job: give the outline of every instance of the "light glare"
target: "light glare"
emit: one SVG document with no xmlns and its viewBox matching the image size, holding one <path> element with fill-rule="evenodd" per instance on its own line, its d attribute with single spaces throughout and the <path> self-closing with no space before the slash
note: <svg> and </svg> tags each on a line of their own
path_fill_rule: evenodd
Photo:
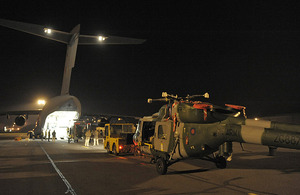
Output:
<svg viewBox="0 0 300 195">
<path fill-rule="evenodd" d="M 99 41 L 103 41 L 107 38 L 103 36 L 99 36 L 98 39 Z"/>
<path fill-rule="evenodd" d="M 52 30 L 48 28 L 44 28 L 44 32 L 48 34 L 51 34 L 52 32 Z"/>
<path fill-rule="evenodd" d="M 46 103 L 46 101 L 44 100 L 40 100 L 42 99 L 38 100 L 37 104 L 38 102 L 38 105 L 45 105 Z"/>
</svg>

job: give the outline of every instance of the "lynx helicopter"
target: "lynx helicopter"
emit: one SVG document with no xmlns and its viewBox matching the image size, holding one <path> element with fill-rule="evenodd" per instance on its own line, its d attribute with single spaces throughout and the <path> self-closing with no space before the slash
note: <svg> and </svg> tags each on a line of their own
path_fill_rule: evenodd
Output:
<svg viewBox="0 0 300 195">
<path fill-rule="evenodd" d="M 198 97 L 209 98 L 209 94 L 188 96 L 184 98 L 162 92 L 162 98 L 156 99 L 148 99 L 148 104 L 156 101 L 167 102 L 167 104 L 162 106 L 159 111 L 151 116 L 146 116 L 140 119 L 136 132 L 132 138 L 139 152 L 152 156 L 151 162 L 156 163 L 156 169 L 159 174 L 166 174 L 169 166 L 178 161 L 189 158 L 197 158 L 214 162 L 218 168 L 226 168 L 227 164 L 226 159 L 231 157 L 232 153 L 232 142 L 260 144 L 269 147 L 270 155 L 273 155 L 277 147 L 300 149 L 300 125 L 295 125 L 262 120 L 247 119 L 244 106 L 231 105 L 227 104 L 223 107 L 200 101 L 192 101 Z"/>
</svg>

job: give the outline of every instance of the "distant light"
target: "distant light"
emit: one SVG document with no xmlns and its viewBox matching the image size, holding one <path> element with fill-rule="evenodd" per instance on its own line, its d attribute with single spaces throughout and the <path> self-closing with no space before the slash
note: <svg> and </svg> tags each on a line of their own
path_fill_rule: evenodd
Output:
<svg viewBox="0 0 300 195">
<path fill-rule="evenodd" d="M 45 105 L 46 103 L 46 101 L 44 100 L 40 100 L 42 99 L 38 100 L 37 104 L 38 102 L 38 105 Z"/>
<path fill-rule="evenodd" d="M 51 34 L 52 32 L 52 30 L 48 28 L 44 28 L 44 32 L 48 34 Z"/>
<path fill-rule="evenodd" d="M 107 38 L 103 36 L 102 36 L 98 36 L 98 40 L 101 41 L 103 41 Z"/>
<path fill-rule="evenodd" d="M 258 118 L 254 118 L 255 121 L 256 119 L 256 121 L 260 119 Z"/>
</svg>

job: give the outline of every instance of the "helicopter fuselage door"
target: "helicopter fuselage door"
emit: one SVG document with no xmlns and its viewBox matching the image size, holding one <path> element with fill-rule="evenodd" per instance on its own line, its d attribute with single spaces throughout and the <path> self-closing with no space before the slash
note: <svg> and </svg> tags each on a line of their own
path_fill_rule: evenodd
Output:
<svg viewBox="0 0 300 195">
<path fill-rule="evenodd" d="M 155 131 L 154 144 L 154 148 L 157 150 L 165 152 L 170 152 L 169 150 L 170 140 L 172 132 L 172 121 L 168 121 L 164 122 L 156 122 Z"/>
</svg>

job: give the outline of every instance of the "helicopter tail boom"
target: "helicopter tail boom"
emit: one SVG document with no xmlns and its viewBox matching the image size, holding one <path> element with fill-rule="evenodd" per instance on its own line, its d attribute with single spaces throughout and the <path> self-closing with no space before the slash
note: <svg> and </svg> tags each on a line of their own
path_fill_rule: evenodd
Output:
<svg viewBox="0 0 300 195">
<path fill-rule="evenodd" d="M 227 125 L 226 131 L 227 141 L 234 141 L 242 143 L 250 143 L 263 145 L 277 147 L 281 147 L 295 149 L 300 149 L 300 125 L 293 125 L 281 123 L 275 123 L 270 121 L 269 123 L 260 122 L 257 126 L 247 125 Z M 268 127 L 264 127 L 269 124 Z"/>
</svg>

